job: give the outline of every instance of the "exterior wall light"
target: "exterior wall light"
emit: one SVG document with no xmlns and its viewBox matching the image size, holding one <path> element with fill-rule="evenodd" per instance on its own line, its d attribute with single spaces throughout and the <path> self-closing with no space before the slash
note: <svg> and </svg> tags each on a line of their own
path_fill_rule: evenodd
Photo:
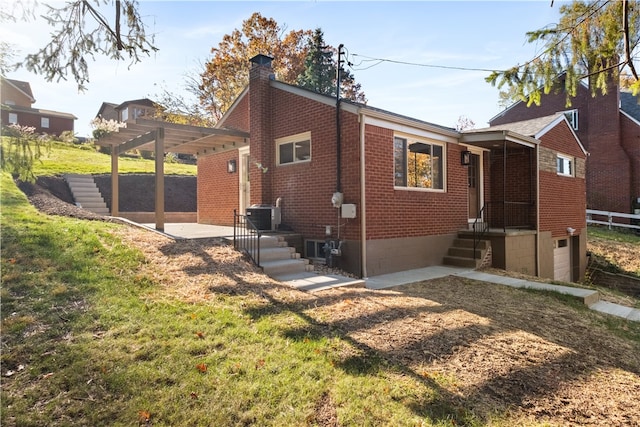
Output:
<svg viewBox="0 0 640 427">
<path fill-rule="evenodd" d="M 227 165 L 227 169 L 228 173 L 235 173 L 236 171 L 237 164 L 235 159 L 232 159 L 228 161 Z"/>
<path fill-rule="evenodd" d="M 471 163 L 471 151 L 462 151 L 461 154 L 461 165 L 465 166 L 469 166 Z"/>
</svg>

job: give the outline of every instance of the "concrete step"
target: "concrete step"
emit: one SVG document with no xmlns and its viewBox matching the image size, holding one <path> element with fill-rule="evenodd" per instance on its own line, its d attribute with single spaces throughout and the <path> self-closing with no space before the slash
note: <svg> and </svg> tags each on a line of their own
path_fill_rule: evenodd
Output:
<svg viewBox="0 0 640 427">
<path fill-rule="evenodd" d="M 95 202 L 90 202 L 80 201 L 80 202 L 76 200 L 76 206 L 80 206 L 83 209 L 89 210 L 98 209 L 107 209 L 107 205 L 104 204 L 104 202 L 97 203 Z"/>
<path fill-rule="evenodd" d="M 84 191 L 86 190 L 79 191 L 75 190 L 77 189 L 72 189 L 73 194 L 76 199 L 81 198 L 87 199 L 104 200 L 100 193 L 99 193 L 97 189 L 93 191 Z"/>
<path fill-rule="evenodd" d="M 466 238 L 455 238 L 452 247 L 470 248 L 474 248 L 474 240 Z M 477 241 L 477 249 L 487 249 L 489 246 L 489 241 L 483 240 Z"/>
<path fill-rule="evenodd" d="M 263 269 L 264 273 L 271 277 L 281 276 L 305 272 L 313 270 L 313 266 L 308 263 L 310 261 L 300 258 L 302 259 L 292 259 L 269 261 L 261 262 L 261 266 Z"/>
<path fill-rule="evenodd" d="M 260 241 L 260 249 L 273 248 L 280 247 L 280 248 L 288 246 L 286 242 L 282 237 L 278 236 L 273 236 L 270 235 L 266 236 L 261 236 Z M 236 244 L 238 248 L 243 248 L 249 245 L 253 244 L 253 237 L 237 237 L 236 240 Z"/>
<path fill-rule="evenodd" d="M 98 192 L 99 190 L 95 184 L 94 185 L 84 184 L 78 184 L 68 183 L 69 187 L 75 192 L 75 191 L 88 192 Z"/>
<path fill-rule="evenodd" d="M 468 268 L 473 268 L 473 269 L 477 268 L 481 265 L 482 259 L 477 259 L 475 260 L 471 258 L 454 256 L 445 256 L 443 260 L 443 264 L 446 265 L 461 267 Z"/>
<path fill-rule="evenodd" d="M 260 254 L 260 258 L 261 264 L 264 262 L 291 259 L 297 259 L 301 256 L 295 252 L 295 248 L 291 247 L 273 247 L 269 248 L 261 248 Z"/>
<path fill-rule="evenodd" d="M 77 205 L 85 209 L 100 215 L 108 215 L 109 211 L 92 176 L 88 175 L 66 174 L 64 178 L 69 187 Z"/>
<path fill-rule="evenodd" d="M 465 247 L 454 247 L 449 247 L 448 254 L 449 256 L 462 257 L 467 258 L 474 259 L 474 253 L 475 255 L 475 259 L 482 259 L 484 254 L 483 252 L 486 252 L 486 250 L 476 249 Z"/>
</svg>

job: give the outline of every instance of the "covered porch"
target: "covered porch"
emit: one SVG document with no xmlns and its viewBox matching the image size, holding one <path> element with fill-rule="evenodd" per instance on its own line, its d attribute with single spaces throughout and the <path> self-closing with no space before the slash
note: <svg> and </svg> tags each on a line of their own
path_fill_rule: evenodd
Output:
<svg viewBox="0 0 640 427">
<path fill-rule="evenodd" d="M 539 140 L 512 131 L 486 129 L 468 131 L 464 133 L 460 143 L 468 147 L 468 153 L 478 156 L 476 166 L 473 158 L 468 164 L 469 192 L 469 228 L 459 233 L 460 237 L 472 239 L 476 242 L 482 240 L 491 241 L 491 267 L 535 275 L 538 271 L 537 262 L 537 236 L 539 224 L 539 202 L 538 191 L 539 185 L 538 148 Z"/>
</svg>

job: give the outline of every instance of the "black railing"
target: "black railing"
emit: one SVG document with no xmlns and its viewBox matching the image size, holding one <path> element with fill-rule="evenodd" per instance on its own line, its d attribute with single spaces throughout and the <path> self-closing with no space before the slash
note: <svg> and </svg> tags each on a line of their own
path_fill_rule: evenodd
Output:
<svg viewBox="0 0 640 427">
<path fill-rule="evenodd" d="M 505 233 L 507 229 L 535 229 L 534 204 L 527 202 L 498 201 L 486 203 L 485 208 L 488 227 L 495 229 L 502 229 Z"/>
<path fill-rule="evenodd" d="M 535 229 L 534 205 L 528 202 L 501 202 L 488 202 L 483 206 L 473 224 L 474 252 L 474 260 L 476 256 L 476 250 L 486 234 L 491 229 L 502 229 L 503 233 L 508 229 L 517 229 L 526 230 Z"/>
<path fill-rule="evenodd" d="M 250 218 L 245 215 L 239 214 L 234 209 L 234 248 L 248 255 L 255 265 L 261 268 L 260 261 L 260 238 L 262 234 L 261 232 L 251 220 Z"/>
<path fill-rule="evenodd" d="M 485 235 L 489 228 L 489 222 L 487 217 L 488 215 L 488 211 L 485 204 L 481 209 L 478 215 L 473 224 L 473 233 L 474 245 L 473 249 L 474 259 L 475 260 L 477 255 L 477 251 L 480 241 L 482 241 Z"/>
</svg>

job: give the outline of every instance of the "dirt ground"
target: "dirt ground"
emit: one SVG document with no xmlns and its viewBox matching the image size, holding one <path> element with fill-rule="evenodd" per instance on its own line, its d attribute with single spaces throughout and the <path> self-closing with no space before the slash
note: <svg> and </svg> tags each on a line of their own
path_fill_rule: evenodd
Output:
<svg viewBox="0 0 640 427">
<path fill-rule="evenodd" d="M 405 373 L 436 389 L 441 398 L 452 404 L 471 411 L 480 419 L 489 424 L 494 413 L 506 413 L 514 425 L 546 422 L 557 426 L 640 426 L 640 342 L 625 340 L 597 323 L 606 316 L 588 311 L 578 311 L 548 296 L 532 296 L 519 290 L 452 277 L 422 282 L 382 291 L 375 291 L 362 288 L 341 288 L 310 294 L 287 287 L 263 275 L 231 248 L 214 239 L 197 241 L 173 241 L 157 234 L 133 228 L 122 228 L 119 233 L 124 240 L 143 251 L 149 261 L 146 272 L 163 285 L 163 296 L 196 302 L 208 300 L 217 294 L 243 295 L 256 304 L 284 304 L 313 320 L 315 324 L 350 341 L 365 354 L 375 352 L 390 362 L 404 367 Z M 30 200 L 40 209 L 49 213 L 64 214 L 63 202 L 41 188 L 34 188 Z M 327 420 L 321 425 L 338 425 L 331 397 L 327 396 L 315 420 Z"/>
<path fill-rule="evenodd" d="M 590 235 L 587 249 L 591 252 L 603 258 L 607 262 L 613 262 L 622 269 L 627 272 L 635 273 L 640 277 L 640 249 L 637 244 L 625 242 L 615 242 Z"/>
</svg>

